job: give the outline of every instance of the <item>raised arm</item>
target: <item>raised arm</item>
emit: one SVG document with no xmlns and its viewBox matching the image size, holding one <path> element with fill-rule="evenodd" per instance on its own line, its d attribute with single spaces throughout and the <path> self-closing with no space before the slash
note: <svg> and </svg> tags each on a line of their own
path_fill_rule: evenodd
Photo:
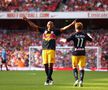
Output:
<svg viewBox="0 0 108 90">
<path fill-rule="evenodd" d="M 75 25 L 76 22 L 76 18 L 73 22 L 66 26 L 60 29 L 61 33 L 62 32 L 68 29 L 73 25 Z"/>
<path fill-rule="evenodd" d="M 33 28 L 37 31 L 38 31 L 39 27 L 39 26 L 34 23 L 28 19 L 28 18 L 24 16 L 23 19 L 25 21 Z"/>
<path fill-rule="evenodd" d="M 90 33 L 87 33 L 88 38 L 86 38 L 90 41 L 94 41 L 94 38 L 92 37 Z"/>
</svg>

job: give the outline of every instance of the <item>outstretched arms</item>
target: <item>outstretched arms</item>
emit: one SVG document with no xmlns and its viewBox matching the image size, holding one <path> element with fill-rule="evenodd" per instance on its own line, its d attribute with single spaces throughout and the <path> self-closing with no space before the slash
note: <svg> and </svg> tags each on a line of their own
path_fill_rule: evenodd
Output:
<svg viewBox="0 0 108 90">
<path fill-rule="evenodd" d="M 23 20 L 25 21 L 34 29 L 37 31 L 38 31 L 39 27 L 39 26 L 35 24 L 26 17 L 24 15 Z"/>
<path fill-rule="evenodd" d="M 66 26 L 60 29 L 61 33 L 62 32 L 68 29 L 73 25 L 76 23 L 76 18 L 73 22 Z"/>
</svg>

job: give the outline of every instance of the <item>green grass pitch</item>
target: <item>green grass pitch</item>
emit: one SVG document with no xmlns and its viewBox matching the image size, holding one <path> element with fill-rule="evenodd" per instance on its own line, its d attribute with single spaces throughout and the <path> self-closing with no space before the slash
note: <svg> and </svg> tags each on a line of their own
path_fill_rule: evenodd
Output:
<svg viewBox="0 0 108 90">
<path fill-rule="evenodd" d="M 54 85 L 50 86 L 44 86 L 44 82 L 46 78 L 45 75 L 44 71 L 0 71 L 0 90 L 108 90 L 108 72 L 102 72 L 86 71 L 85 73 L 84 86 L 82 87 L 73 87 L 74 78 L 73 77 L 72 71 L 54 71 L 53 76 L 54 81 Z"/>
</svg>

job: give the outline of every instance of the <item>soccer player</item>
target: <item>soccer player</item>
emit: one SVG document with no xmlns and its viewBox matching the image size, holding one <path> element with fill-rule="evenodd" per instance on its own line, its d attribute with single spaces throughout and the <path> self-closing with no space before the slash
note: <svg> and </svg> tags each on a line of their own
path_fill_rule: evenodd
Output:
<svg viewBox="0 0 108 90">
<path fill-rule="evenodd" d="M 1 71 L 2 69 L 3 63 L 5 65 L 7 72 L 9 70 L 7 66 L 7 54 L 5 49 L 3 47 L 1 54 L 2 63 L 1 66 Z"/>
<path fill-rule="evenodd" d="M 74 49 L 72 53 L 73 54 L 72 57 L 72 62 L 73 72 L 75 80 L 74 86 L 77 86 L 79 83 L 79 87 L 82 87 L 83 85 L 84 72 L 84 68 L 86 65 L 86 58 L 85 54 L 86 56 L 85 47 L 87 41 L 92 41 L 93 40 L 91 36 L 89 35 L 91 34 L 87 34 L 82 31 L 83 27 L 83 24 L 80 22 L 76 22 L 75 25 L 75 33 L 68 38 L 67 39 L 61 38 L 62 39 L 60 41 L 64 42 L 68 42 L 72 40 L 74 44 Z M 80 72 L 80 80 L 78 80 L 78 71 L 77 66 L 79 66 Z"/>
<path fill-rule="evenodd" d="M 53 83 L 52 75 L 53 71 L 53 66 L 55 62 L 55 54 L 56 44 L 56 40 L 57 36 L 58 36 L 64 31 L 68 29 L 73 25 L 75 24 L 76 20 L 73 21 L 73 22 L 66 26 L 57 30 L 54 28 L 54 23 L 52 21 L 48 21 L 47 24 L 47 28 L 45 29 L 46 28 L 42 28 L 35 24 L 25 17 L 23 19 L 27 22 L 28 22 L 29 25 L 37 31 L 38 31 L 43 35 L 42 46 L 42 55 L 43 63 L 44 65 L 47 78 L 47 79 L 44 84 L 45 85 L 52 85 Z"/>
</svg>

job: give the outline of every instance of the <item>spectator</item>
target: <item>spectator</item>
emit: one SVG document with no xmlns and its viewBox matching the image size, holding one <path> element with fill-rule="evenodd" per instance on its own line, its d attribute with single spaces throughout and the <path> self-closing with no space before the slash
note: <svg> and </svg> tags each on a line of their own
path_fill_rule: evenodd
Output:
<svg viewBox="0 0 108 90">
<path fill-rule="evenodd" d="M 11 12 L 26 11 L 38 11 L 36 12 L 43 11 L 64 11 L 62 12 L 67 11 L 107 11 L 108 9 L 108 1 L 106 0 L 1 0 L 0 3 L 0 11 L 7 11 Z"/>
</svg>

